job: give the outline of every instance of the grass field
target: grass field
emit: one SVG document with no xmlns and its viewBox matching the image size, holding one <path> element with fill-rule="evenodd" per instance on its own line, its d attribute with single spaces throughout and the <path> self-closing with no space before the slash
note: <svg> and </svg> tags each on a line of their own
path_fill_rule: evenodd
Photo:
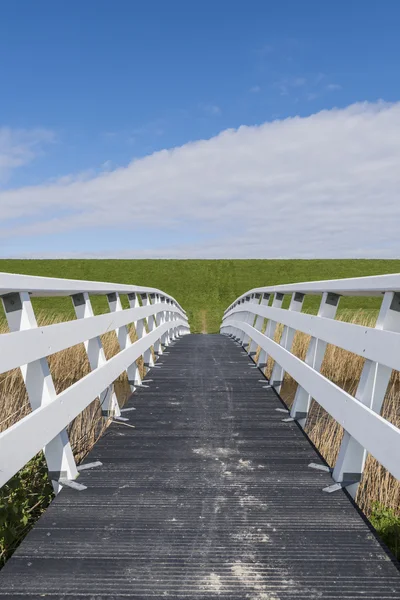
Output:
<svg viewBox="0 0 400 600">
<path fill-rule="evenodd" d="M 192 332 L 218 332 L 223 310 L 238 296 L 252 288 L 283 283 L 372 275 L 400 272 L 400 260 L 125 260 L 0 260 L 0 271 L 13 273 L 115 282 L 157 287 L 174 296 L 188 312 Z M 52 493 L 42 457 L 38 456 L 0 491 L 0 567 L 51 500 Z M 369 456 L 363 481 L 359 489 L 358 502 L 394 553 L 400 558 L 400 483 L 388 474 L 373 458 Z M 29 412 L 29 403 L 19 369 L 3 375 L 0 381 L 0 431 L 8 427 Z M 325 356 L 322 372 L 339 386 L 354 394 L 363 364 L 363 359 L 330 345 Z M 50 368 L 58 393 L 88 373 L 90 367 L 82 344 L 53 355 L 49 360 Z M 343 430 L 314 402 L 307 430 L 308 434 L 330 464 L 334 464 Z M 82 459 L 92 446 L 104 426 L 95 400 L 71 425 L 69 431 L 72 446 L 77 460 Z M 339 318 L 368 326 L 374 326 L 380 299 L 361 297 L 341 300 Z M 40 324 L 47 324 L 68 318 L 74 318 L 71 302 L 68 298 L 34 299 Z M 400 375 L 397 371 L 392 376 L 382 414 L 395 425 L 400 426 Z M 107 359 L 119 352 L 114 331 L 102 336 Z M 296 355 L 304 359 L 309 339 L 307 335 L 297 332 L 293 349 Z M 282 391 L 283 398 L 290 404 L 293 398 L 294 384 L 287 376 Z M 93 305 L 96 313 L 108 311 L 105 298 L 94 298 Z M 305 310 L 313 311 L 317 310 L 319 299 L 306 298 Z M 0 333 L 7 331 L 4 316 L 0 326 Z M 118 383 L 122 394 L 123 378 Z M 268 367 L 270 373 L 272 365 L 270 361 Z M 280 328 L 276 338 L 279 342 Z"/>
<path fill-rule="evenodd" d="M 77 260 L 0 260 L 0 271 L 35 275 L 104 281 L 150 286 L 159 288 L 175 297 L 188 313 L 193 332 L 204 332 L 213 333 L 219 331 L 221 316 L 225 308 L 238 296 L 252 288 L 283 283 L 373 275 L 400 272 L 400 260 L 98 260 L 81 259 Z M 57 313 L 73 317 L 72 308 L 69 299 L 40 300 L 35 301 L 39 308 L 45 307 Z M 345 298 L 341 300 L 340 310 L 347 308 L 377 309 L 379 304 L 379 298 Z M 316 310 L 318 301 L 310 296 L 305 303 L 305 310 Z M 93 304 L 96 311 L 107 311 L 106 302 L 98 301 Z"/>
</svg>

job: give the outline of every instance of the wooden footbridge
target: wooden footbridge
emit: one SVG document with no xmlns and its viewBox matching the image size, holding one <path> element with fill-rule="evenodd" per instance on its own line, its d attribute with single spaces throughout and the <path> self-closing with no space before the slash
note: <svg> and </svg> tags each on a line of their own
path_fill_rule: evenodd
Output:
<svg viewBox="0 0 400 600">
<path fill-rule="evenodd" d="M 186 314 L 175 300 L 159 290 L 112 284 L 50 279 L 1 274 L 0 283 L 3 304 L 11 332 L 0 336 L 0 371 L 21 367 L 33 411 L 0 435 L 0 485 L 4 484 L 43 447 L 56 498 L 0 573 L 0 598 L 162 599 L 195 599 L 266 600 L 350 599 L 387 600 L 400 598 L 400 568 L 353 502 L 368 451 L 396 477 L 400 479 L 400 430 L 379 415 L 392 370 L 400 367 L 400 275 L 299 284 L 253 290 L 236 300 L 224 313 L 220 335 L 190 335 Z M 303 432 L 312 397 L 342 425 L 346 431 L 335 467 L 329 469 Z M 98 396 L 105 416 L 113 420 L 82 465 L 76 466 L 65 427 Z M 366 358 L 356 397 L 352 397 L 319 373 L 327 342 L 356 353 Z M 92 371 L 61 394 L 56 395 L 46 359 L 52 353 L 84 341 Z M 381 295 L 382 305 L 375 329 L 335 321 L 339 300 L 342 295 Z M 37 327 L 30 296 L 71 295 L 77 320 L 44 327 Z M 126 369 L 132 392 L 121 414 L 111 383 Z M 290 413 L 278 394 L 286 371 L 299 383 Z M 106 362 L 99 335 L 115 329 L 122 351 Z M 306 360 L 302 361 L 290 353 L 295 330 L 311 335 Z M 94 294 L 106 294 L 111 312 L 94 317 L 89 297 Z M 320 295 L 321 303 L 317 317 L 301 312 L 305 294 Z M 142 381 L 135 361 L 142 356 L 151 375 Z M 276 360 L 270 381 L 263 375 L 268 355 Z M 280 342 L 273 341 L 277 323 L 285 324 Z M 138 340 L 131 339 L 128 326 L 134 323 Z M 285 295 L 291 296 L 289 309 L 281 308 Z M 130 308 L 123 309 L 122 294 L 127 294 Z"/>
</svg>

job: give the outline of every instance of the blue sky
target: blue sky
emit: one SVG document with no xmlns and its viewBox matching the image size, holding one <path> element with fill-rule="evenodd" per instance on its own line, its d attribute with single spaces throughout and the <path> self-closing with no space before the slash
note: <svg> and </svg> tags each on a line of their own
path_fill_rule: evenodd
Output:
<svg viewBox="0 0 400 600">
<path fill-rule="evenodd" d="M 397 256 L 400 247 L 394 234 L 370 243 L 370 235 L 377 218 L 386 232 L 384 216 L 375 214 L 377 203 L 388 202 L 385 213 L 395 205 L 397 143 L 400 46 L 398 31 L 400 5 L 395 2 L 357 1 L 287 1 L 151 2 L 90 0 L 66 2 L 14 0 L 2 3 L 0 10 L 0 63 L 3 83 L 0 98 L 0 207 L 3 213 L 0 235 L 0 256 L 212 256 Z M 280 220 L 284 216 L 290 226 L 291 238 L 306 240 L 301 244 L 281 240 Z M 316 215 L 319 229 L 317 237 L 308 220 L 302 226 L 295 214 Z M 332 226 L 332 203 L 343 203 L 342 220 Z M 271 212 L 277 220 L 271 245 L 262 234 L 271 225 Z M 249 203 L 262 218 L 250 218 Z M 307 203 L 307 191 L 312 187 L 312 206 Z M 378 174 L 374 181 L 370 180 L 371 169 Z M 358 179 L 361 170 L 369 176 Z"/>
</svg>

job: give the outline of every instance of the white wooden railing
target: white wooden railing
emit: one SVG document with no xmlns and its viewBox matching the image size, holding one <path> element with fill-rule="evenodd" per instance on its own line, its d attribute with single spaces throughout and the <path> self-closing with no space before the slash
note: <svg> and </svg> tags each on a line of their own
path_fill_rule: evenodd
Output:
<svg viewBox="0 0 400 600">
<path fill-rule="evenodd" d="M 363 472 L 367 451 L 371 454 L 398 479 L 400 479 L 400 429 L 383 418 L 380 414 L 392 370 L 400 370 L 400 274 L 283 285 L 253 289 L 241 296 L 225 311 L 220 332 L 233 338 L 254 357 L 258 354 L 257 366 L 264 372 L 269 355 L 275 361 L 269 383 L 279 394 L 285 372 L 291 375 L 298 385 L 288 421 L 295 420 L 304 428 L 313 397 L 345 430 L 335 467 L 331 469 L 334 484 L 324 489 L 329 492 L 345 487 L 354 497 Z M 320 373 L 321 367 L 327 344 L 332 344 L 366 358 L 355 396 L 350 395 Z M 381 296 L 382 302 L 375 328 L 334 320 L 341 296 Z M 312 336 L 304 362 L 290 351 L 296 330 Z M 301 312 L 306 294 L 322 296 L 317 316 Z M 278 322 L 284 325 L 279 344 L 273 340 Z M 281 307 L 286 294 L 291 296 L 288 310 Z"/>
<path fill-rule="evenodd" d="M 0 273 L 0 294 L 10 333 L 0 334 L 0 374 L 20 366 L 27 391 L 32 412 L 0 434 L 0 488 L 34 456 L 43 449 L 53 487 L 57 493 L 65 484 L 83 488 L 74 482 L 78 472 L 66 430 L 68 424 L 99 396 L 103 416 L 120 418 L 120 411 L 112 383 L 126 370 L 132 391 L 142 383 L 136 361 L 142 355 L 146 370 L 154 366 L 153 351 L 157 357 L 174 340 L 190 331 L 186 313 L 173 297 L 157 289 L 119 284 L 37 277 Z M 91 369 L 90 373 L 57 395 L 47 361 L 48 356 L 83 342 L 85 346 Z M 31 296 L 70 296 L 75 310 L 76 320 L 38 327 L 31 301 Z M 106 360 L 100 336 L 112 330 L 116 332 L 121 351 L 110 360 Z M 107 297 L 110 313 L 94 316 L 90 295 L 102 295 Z M 128 328 L 133 322 L 138 340 L 132 343 Z M 127 294 L 130 309 L 123 309 L 120 294 Z"/>
</svg>

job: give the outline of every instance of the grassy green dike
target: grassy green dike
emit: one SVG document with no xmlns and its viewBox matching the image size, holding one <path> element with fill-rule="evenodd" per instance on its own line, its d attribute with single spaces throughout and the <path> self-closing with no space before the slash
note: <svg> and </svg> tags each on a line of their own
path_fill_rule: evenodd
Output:
<svg viewBox="0 0 400 600">
<path fill-rule="evenodd" d="M 213 333 L 218 331 L 223 310 L 239 295 L 254 287 L 294 282 L 362 276 L 400 272 L 400 260 L 100 260 L 80 259 L 78 260 L 0 260 L 0 271 L 34 275 L 115 282 L 156 287 L 172 295 L 178 300 L 188 313 L 193 333 L 205 331 Z M 72 316 L 71 302 L 67 299 L 36 300 L 37 305 Z M 379 300 L 371 298 L 342 299 L 341 308 L 377 308 Z M 305 309 L 316 309 L 316 300 L 308 297 Z M 99 311 L 107 308 L 99 300 L 95 307 Z"/>
<path fill-rule="evenodd" d="M 254 287 L 294 282 L 373 275 L 400 272 L 400 260 L 81 260 L 0 260 L 0 271 L 4 272 L 56 277 L 116 282 L 157 287 L 174 296 L 188 312 L 192 332 L 218 332 L 223 310 L 239 295 Z M 41 455 L 34 459 L 0 491 L 0 567 L 51 500 L 52 494 Z M 384 506 L 376 505 L 370 520 L 394 554 L 400 559 L 400 518 Z M 35 299 L 36 306 L 58 314 L 64 318 L 73 317 L 70 299 Z M 341 308 L 352 308 L 377 309 L 380 299 L 372 298 L 345 299 L 341 300 Z M 105 300 L 95 299 L 94 306 L 96 312 L 107 311 Z M 310 297 L 304 309 L 315 310 L 319 301 Z"/>
</svg>

